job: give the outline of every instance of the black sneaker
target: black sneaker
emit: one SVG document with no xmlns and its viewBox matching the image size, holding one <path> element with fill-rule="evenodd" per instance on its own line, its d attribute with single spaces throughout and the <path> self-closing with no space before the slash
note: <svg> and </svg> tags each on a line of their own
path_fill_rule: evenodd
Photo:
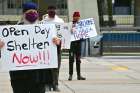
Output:
<svg viewBox="0 0 140 93">
<path fill-rule="evenodd" d="M 72 75 L 70 75 L 68 79 L 70 82 L 72 79 Z"/>
<path fill-rule="evenodd" d="M 78 75 L 77 80 L 85 80 L 87 79 L 81 76 L 79 76 Z"/>
<path fill-rule="evenodd" d="M 58 92 L 60 92 L 60 88 L 59 90 L 58 85 L 56 85 L 53 87 L 53 91 Z"/>
</svg>

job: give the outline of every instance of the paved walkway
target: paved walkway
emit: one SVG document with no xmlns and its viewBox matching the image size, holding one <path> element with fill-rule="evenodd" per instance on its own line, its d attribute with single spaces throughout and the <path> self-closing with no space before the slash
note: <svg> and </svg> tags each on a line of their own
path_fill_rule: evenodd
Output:
<svg viewBox="0 0 140 93">
<path fill-rule="evenodd" d="M 68 59 L 63 59 L 60 71 L 60 79 L 59 83 L 60 85 L 59 87 L 61 90 L 62 91 L 58 93 L 140 93 L 140 57 L 134 57 L 126 56 L 122 57 L 116 56 L 109 56 L 105 57 L 89 57 L 82 59 L 82 75 L 86 77 L 87 80 L 83 81 L 81 81 L 77 80 L 76 71 L 74 68 L 74 72 L 73 79 L 72 81 L 68 81 Z M 11 87 L 10 86 L 8 73 L 4 72 L 0 72 L 0 93 L 12 93 Z M 46 93 L 57 93 L 55 92 L 47 92 L 46 90 Z"/>
</svg>

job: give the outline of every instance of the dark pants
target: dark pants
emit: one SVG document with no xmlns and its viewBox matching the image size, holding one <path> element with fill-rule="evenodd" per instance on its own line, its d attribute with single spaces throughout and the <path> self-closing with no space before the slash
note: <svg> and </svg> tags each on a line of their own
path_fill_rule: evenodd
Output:
<svg viewBox="0 0 140 93">
<path fill-rule="evenodd" d="M 58 68 L 50 68 L 50 69 L 46 69 L 44 71 L 49 72 L 49 74 L 48 73 L 46 73 L 46 76 L 51 77 L 50 81 L 52 82 L 48 83 L 46 82 L 45 85 L 49 85 L 50 87 L 56 88 L 56 86 L 58 85 L 58 79 L 59 79 L 59 69 L 61 64 L 61 45 L 59 45 L 57 46 Z M 46 80 L 46 81 L 48 81 Z M 47 79 L 47 78 L 46 78 Z"/>
<path fill-rule="evenodd" d="M 42 81 L 41 83 L 41 80 L 38 80 L 39 77 L 43 77 L 42 76 L 39 72 L 41 70 L 21 70 L 17 71 L 11 71 L 9 72 L 11 80 L 11 85 L 13 89 L 13 93 L 45 93 L 45 85 Z"/>
<path fill-rule="evenodd" d="M 52 69 L 53 81 L 53 85 L 58 85 L 59 75 L 59 71 L 61 64 L 61 51 L 59 49 L 58 58 L 58 68 L 54 68 Z"/>
<path fill-rule="evenodd" d="M 74 60 L 76 57 L 76 64 L 77 76 L 80 76 L 81 72 L 80 70 L 81 56 L 81 40 L 77 40 L 79 41 L 72 41 L 70 46 L 69 57 L 69 75 L 73 75 L 73 65 L 75 60 Z"/>
<path fill-rule="evenodd" d="M 76 56 L 76 66 L 77 76 L 80 76 L 81 73 L 80 68 L 80 64 L 81 62 L 80 57 L 81 57 L 79 53 L 78 52 L 76 53 L 70 51 L 69 54 L 69 75 L 73 75 L 73 69 L 74 59 Z"/>
<path fill-rule="evenodd" d="M 32 82 L 28 80 L 18 80 L 20 81 L 15 80 L 11 80 L 11 85 L 13 89 L 13 93 L 45 93 L 45 87 L 43 83 L 38 83 Z"/>
</svg>

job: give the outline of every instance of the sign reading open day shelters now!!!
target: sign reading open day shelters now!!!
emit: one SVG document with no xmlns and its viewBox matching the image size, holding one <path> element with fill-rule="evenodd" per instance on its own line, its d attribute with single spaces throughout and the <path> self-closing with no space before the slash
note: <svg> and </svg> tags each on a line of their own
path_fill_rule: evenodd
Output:
<svg viewBox="0 0 140 93">
<path fill-rule="evenodd" d="M 40 24 L 42 25 L 37 24 L 35 25 L 19 25 L 1 26 L 0 29 L 0 37 L 5 44 L 4 48 L 1 51 L 1 60 L 2 64 L 1 64 L 4 69 L 11 70 L 19 70 L 34 69 L 53 68 L 57 68 L 58 64 L 57 63 L 57 50 L 56 46 L 52 41 L 52 39 L 55 35 L 56 37 L 56 32 L 55 25 L 53 24 Z"/>
</svg>

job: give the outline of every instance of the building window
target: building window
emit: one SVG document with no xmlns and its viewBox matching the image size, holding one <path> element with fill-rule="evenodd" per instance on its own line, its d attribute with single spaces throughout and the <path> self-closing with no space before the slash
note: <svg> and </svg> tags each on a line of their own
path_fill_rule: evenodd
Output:
<svg viewBox="0 0 140 93">
<path fill-rule="evenodd" d="M 132 0 L 115 0 L 113 7 L 114 13 L 116 15 L 128 15 L 132 14 L 131 7 L 132 9 Z"/>
<path fill-rule="evenodd" d="M 7 8 L 12 9 L 18 8 L 22 8 L 22 4 L 26 2 L 33 1 L 31 0 L 8 0 L 7 3 Z"/>
<path fill-rule="evenodd" d="M 67 0 L 57 0 L 57 5 L 56 3 L 57 10 L 59 15 L 67 15 L 67 11 L 68 13 L 67 9 L 68 11 L 67 6 Z"/>
</svg>

